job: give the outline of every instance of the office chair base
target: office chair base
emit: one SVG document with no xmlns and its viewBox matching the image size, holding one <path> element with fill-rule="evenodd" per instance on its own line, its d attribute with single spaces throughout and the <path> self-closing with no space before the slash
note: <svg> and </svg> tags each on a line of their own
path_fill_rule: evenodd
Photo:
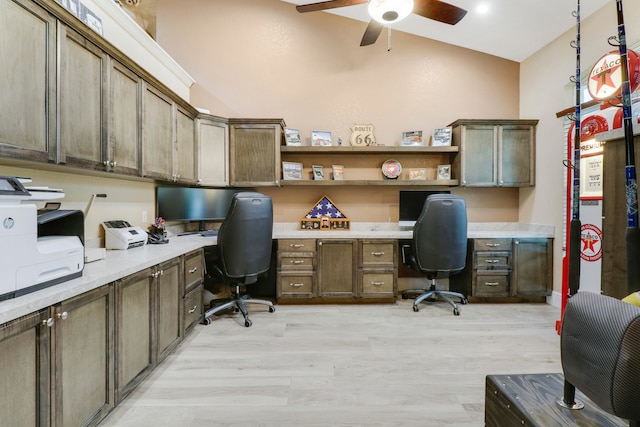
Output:
<svg viewBox="0 0 640 427">
<path fill-rule="evenodd" d="M 450 298 L 460 298 L 460 304 L 466 305 L 468 301 L 466 297 L 460 293 L 451 291 L 440 291 L 435 289 L 435 285 L 432 285 L 429 290 L 425 291 L 420 295 L 416 296 L 413 305 L 413 311 L 418 312 L 420 308 L 419 306 L 424 300 L 433 301 L 439 298 L 447 302 L 452 306 L 454 315 L 460 315 L 460 311 L 457 304 Z M 419 290 L 406 290 L 402 292 L 402 298 L 407 299 L 408 297 L 407 292 L 415 292 Z"/>
<path fill-rule="evenodd" d="M 268 306 L 270 314 L 276 311 L 275 307 L 271 301 L 252 299 L 246 295 L 234 298 L 230 300 L 222 300 L 223 302 L 220 306 L 215 304 L 221 300 L 213 300 L 209 309 L 205 312 L 202 324 L 209 325 L 212 321 L 212 317 L 230 310 L 237 312 L 240 311 L 243 315 L 245 322 L 245 327 L 250 327 L 252 323 L 247 310 L 246 304 L 260 304 Z"/>
</svg>

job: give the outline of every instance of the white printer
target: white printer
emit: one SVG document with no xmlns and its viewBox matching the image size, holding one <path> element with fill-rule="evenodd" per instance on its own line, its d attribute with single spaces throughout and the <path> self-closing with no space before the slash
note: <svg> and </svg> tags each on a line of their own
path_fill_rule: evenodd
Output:
<svg viewBox="0 0 640 427">
<path fill-rule="evenodd" d="M 140 226 L 132 226 L 127 221 L 121 220 L 112 220 L 110 221 L 104 221 L 102 224 L 105 231 L 105 245 L 106 249 L 118 249 L 122 250 L 145 245 L 147 242 L 148 234 Z"/>
<path fill-rule="evenodd" d="M 31 292 L 81 276 L 84 266 L 84 216 L 81 210 L 43 210 L 39 212 L 34 204 L 21 202 L 27 201 L 44 200 L 65 197 L 61 190 L 49 190 L 42 188 L 31 192 L 26 189 L 17 177 L 0 175 L 0 270 L 3 274 L 3 278 L 0 282 L 0 300 L 16 297 Z M 42 193 L 40 199 L 37 193 Z"/>
</svg>

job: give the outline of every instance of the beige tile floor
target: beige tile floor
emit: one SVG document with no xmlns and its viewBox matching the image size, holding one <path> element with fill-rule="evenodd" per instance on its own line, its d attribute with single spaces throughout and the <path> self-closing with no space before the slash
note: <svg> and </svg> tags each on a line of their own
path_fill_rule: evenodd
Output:
<svg viewBox="0 0 640 427">
<path fill-rule="evenodd" d="M 380 305 L 279 305 L 275 314 L 260 306 L 250 306 L 253 327 L 245 328 L 240 316 L 218 318 L 209 326 L 199 326 L 165 362 L 103 421 L 102 426 L 132 427 L 159 426 L 314 426 L 482 426 L 484 418 L 484 383 L 486 374 L 540 373 L 560 372 L 559 337 L 554 328 L 560 309 L 544 304 L 469 304 L 461 307 L 461 315 L 456 317 L 444 303 L 425 306 L 417 313 L 412 312 L 410 299 L 396 304 Z"/>
</svg>

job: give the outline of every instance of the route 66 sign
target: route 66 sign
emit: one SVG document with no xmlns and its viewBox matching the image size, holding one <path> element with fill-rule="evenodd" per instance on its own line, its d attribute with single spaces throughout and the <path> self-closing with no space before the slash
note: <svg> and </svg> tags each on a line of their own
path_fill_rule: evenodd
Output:
<svg viewBox="0 0 640 427">
<path fill-rule="evenodd" d="M 353 146 L 364 146 L 375 145 L 377 144 L 376 139 L 374 135 L 374 126 L 371 124 L 354 124 L 351 130 L 350 144 Z"/>
</svg>

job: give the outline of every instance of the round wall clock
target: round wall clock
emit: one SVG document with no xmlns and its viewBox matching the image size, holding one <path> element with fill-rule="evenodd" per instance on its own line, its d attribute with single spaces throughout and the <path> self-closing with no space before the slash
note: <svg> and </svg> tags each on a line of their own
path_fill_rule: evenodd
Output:
<svg viewBox="0 0 640 427">
<path fill-rule="evenodd" d="M 389 179 L 397 179 L 399 176 L 402 170 L 401 164 L 397 160 L 389 159 L 383 163 L 382 168 L 382 172 L 385 177 Z"/>
</svg>

